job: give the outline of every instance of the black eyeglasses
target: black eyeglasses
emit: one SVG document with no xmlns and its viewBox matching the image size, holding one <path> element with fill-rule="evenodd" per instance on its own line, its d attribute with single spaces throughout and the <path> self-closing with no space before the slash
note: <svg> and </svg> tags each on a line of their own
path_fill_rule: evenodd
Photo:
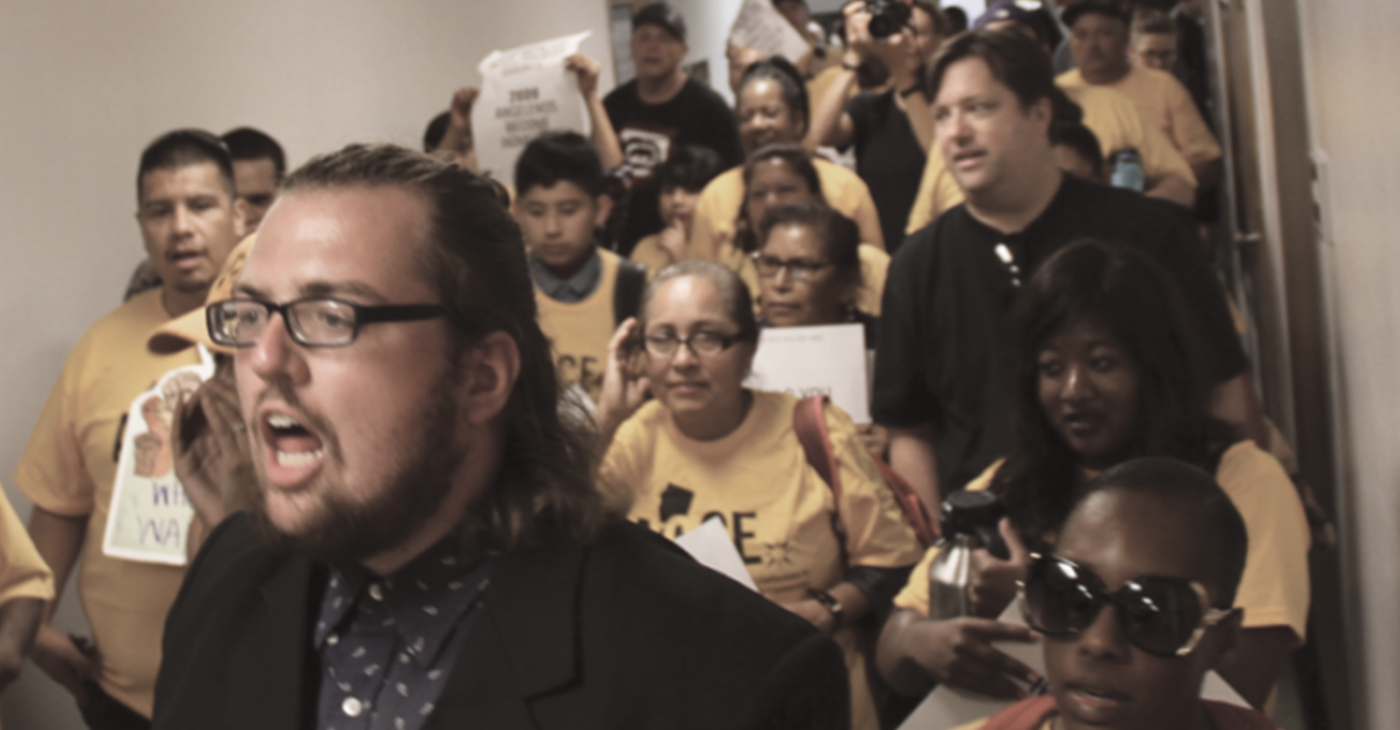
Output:
<svg viewBox="0 0 1400 730">
<path fill-rule="evenodd" d="M 342 347 L 353 343 L 362 327 L 370 323 L 426 320 L 445 315 L 446 310 L 441 305 L 403 305 L 365 306 L 330 297 L 311 297 L 280 305 L 253 299 L 231 299 L 206 307 L 206 322 L 211 339 L 217 344 L 239 348 L 253 345 L 265 331 L 274 312 L 282 315 L 284 324 L 293 341 L 308 347 Z"/>
<path fill-rule="evenodd" d="M 680 346 L 688 346 L 697 356 L 713 356 L 729 348 L 739 341 L 739 337 L 719 334 L 707 331 L 692 332 L 688 337 L 681 338 L 670 332 L 665 332 L 650 334 L 644 337 L 645 348 L 649 354 L 660 357 L 669 357 L 674 355 Z"/>
<path fill-rule="evenodd" d="M 765 278 L 776 277 L 782 269 L 788 269 L 790 279 L 797 281 L 811 281 L 819 271 L 833 265 L 827 262 L 814 261 L 807 259 L 785 260 L 775 257 L 756 252 L 751 255 L 759 276 Z"/>
<path fill-rule="evenodd" d="M 1162 576 L 1143 576 L 1127 582 L 1115 592 L 1108 592 L 1102 580 L 1091 571 L 1065 558 L 1032 554 L 1026 580 L 1020 583 L 1027 623 L 1036 631 L 1051 637 L 1072 636 L 1089 629 L 1106 603 L 1114 605 L 1119 624 L 1129 643 L 1150 654 L 1167 657 L 1188 655 L 1194 650 L 1207 629 L 1228 617 L 1234 610 L 1211 607 L 1204 587 L 1198 582 Z"/>
</svg>

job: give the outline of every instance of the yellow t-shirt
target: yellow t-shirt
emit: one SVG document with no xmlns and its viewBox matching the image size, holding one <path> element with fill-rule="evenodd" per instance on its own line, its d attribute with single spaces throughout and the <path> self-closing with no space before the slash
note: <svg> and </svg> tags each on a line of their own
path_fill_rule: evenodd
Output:
<svg viewBox="0 0 1400 730">
<path fill-rule="evenodd" d="M 102 549 L 119 456 L 121 428 L 131 402 L 168 371 L 200 362 L 194 347 L 169 355 L 153 355 L 146 346 L 151 330 L 170 318 L 162 303 L 160 288 L 139 294 L 92 326 L 71 352 L 58 382 L 51 392 L 16 472 L 15 483 L 36 505 L 57 515 L 87 518 L 87 529 L 79 565 L 78 590 L 102 660 L 102 671 L 97 680 L 106 692 L 145 716 L 150 716 L 165 618 L 186 571 L 183 567 L 131 561 L 104 555 Z"/>
<path fill-rule="evenodd" d="M 657 273 L 676 262 L 672 256 L 659 245 L 660 234 L 653 234 L 640 239 L 629 256 L 630 261 L 647 266 L 647 277 L 649 282 Z"/>
<path fill-rule="evenodd" d="M 578 303 L 559 302 L 535 288 L 540 328 L 550 340 L 561 388 L 565 390 L 577 383 L 596 404 L 600 398 L 607 359 L 608 345 L 615 330 L 614 294 L 620 257 L 606 249 L 597 249 L 602 265 L 599 282 L 592 294 Z"/>
<path fill-rule="evenodd" d="M 1114 83 L 1101 86 L 1121 93 L 1133 101 L 1147 122 L 1156 126 L 1191 165 L 1219 159 L 1222 155 L 1222 149 L 1202 117 L 1188 91 L 1171 73 L 1134 64 L 1126 76 Z M 1066 89 L 1089 86 L 1078 68 L 1057 76 L 1056 83 Z"/>
<path fill-rule="evenodd" d="M 1293 630 L 1300 644 L 1305 636 L 1310 597 L 1307 554 L 1311 539 L 1303 508 L 1294 486 L 1277 461 L 1249 440 L 1235 444 L 1226 451 L 1216 472 L 1216 479 L 1241 515 L 1246 526 L 1249 544 L 1245 569 L 1237 592 L 1236 607 L 1244 608 L 1243 625 L 1246 629 L 1284 625 Z M 928 572 L 939 548 L 929 549 L 911 574 L 910 581 L 895 599 L 895 606 L 927 615 L 929 603 Z M 970 490 L 986 490 L 1003 462 L 999 460 L 966 486 Z"/>
<path fill-rule="evenodd" d="M 718 262 L 738 271 L 742 266 L 745 254 L 733 245 L 735 221 L 746 198 L 742 167 L 735 167 L 723 173 L 708 184 L 698 200 L 691 234 L 688 257 Z M 885 246 L 876 207 L 865 183 L 853 172 L 820 158 L 813 158 L 821 184 L 823 197 L 831 207 L 854 221 L 858 227 L 863 241 L 883 250 Z"/>
<path fill-rule="evenodd" d="M 4 492 L 0 488 L 0 605 L 19 598 L 34 598 L 51 602 L 55 594 L 52 572 L 42 559 Z"/>
<path fill-rule="evenodd" d="M 710 516 L 718 516 L 724 523 L 762 594 L 777 603 L 804 600 L 807 588 L 829 588 L 841 582 L 848 566 L 904 567 L 918 560 L 921 548 L 847 416 L 835 406 L 827 408 L 826 419 L 839 464 L 843 498 L 838 506 L 830 487 L 808 463 L 793 427 L 793 411 L 798 399 L 788 394 L 755 391 L 751 408 L 740 428 L 720 439 L 703 443 L 684 436 L 660 402 L 649 402 L 620 427 L 599 471 L 601 488 L 616 499 L 631 502 L 629 518 L 672 539 L 698 527 Z M 834 638 L 843 648 L 851 675 L 854 727 L 864 729 L 878 727 L 866 680 L 864 661 L 850 627 L 838 631 Z M 842 564 L 843 544 L 831 525 L 835 513 L 845 533 L 844 550 L 849 560 Z"/>
<path fill-rule="evenodd" d="M 1189 163 L 1162 132 L 1147 122 L 1132 100 L 1111 89 L 1095 86 L 1063 87 L 1067 95 L 1083 108 L 1083 124 L 1095 134 L 1106 159 L 1116 152 L 1131 148 L 1139 151 L 1148 188 L 1153 187 L 1169 176 L 1182 178 L 1194 186 L 1197 182 Z M 935 149 L 929 156 L 905 231 L 912 233 L 931 223 L 937 216 L 964 201 L 963 192 L 943 160 L 940 152 Z"/>
</svg>

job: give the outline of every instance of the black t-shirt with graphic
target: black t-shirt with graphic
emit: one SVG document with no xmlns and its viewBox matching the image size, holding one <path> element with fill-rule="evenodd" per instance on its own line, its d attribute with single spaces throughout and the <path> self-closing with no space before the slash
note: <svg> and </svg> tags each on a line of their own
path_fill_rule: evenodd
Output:
<svg viewBox="0 0 1400 730">
<path fill-rule="evenodd" d="M 641 238 L 659 231 L 664 227 L 658 211 L 659 192 L 651 176 L 655 167 L 665 160 L 676 145 L 701 145 L 716 151 L 724 162 L 724 169 L 742 164 L 744 157 L 733 113 L 722 97 L 702 83 L 689 78 L 676 96 L 663 104 L 647 104 L 640 100 L 635 79 L 619 87 L 605 97 L 604 104 L 610 120 L 619 137 L 627 163 L 633 172 L 635 180 L 628 208 L 628 215 L 620 237 L 618 253 L 626 256 Z"/>
</svg>

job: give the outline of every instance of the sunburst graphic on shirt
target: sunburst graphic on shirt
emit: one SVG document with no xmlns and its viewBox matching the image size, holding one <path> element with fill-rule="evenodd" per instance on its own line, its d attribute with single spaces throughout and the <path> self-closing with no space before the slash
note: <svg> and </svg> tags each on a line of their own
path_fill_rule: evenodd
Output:
<svg viewBox="0 0 1400 730">
<path fill-rule="evenodd" d="M 792 560 L 789 555 L 787 542 L 781 542 L 777 543 L 764 543 L 764 553 L 765 565 L 769 567 L 780 565 L 793 565 Z"/>
</svg>

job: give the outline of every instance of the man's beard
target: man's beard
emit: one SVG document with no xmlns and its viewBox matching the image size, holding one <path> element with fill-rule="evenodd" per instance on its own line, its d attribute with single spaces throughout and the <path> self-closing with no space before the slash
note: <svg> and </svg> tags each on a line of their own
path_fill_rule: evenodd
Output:
<svg viewBox="0 0 1400 730">
<path fill-rule="evenodd" d="M 418 448 L 404 462 L 399 472 L 391 477 L 387 486 L 367 502 L 359 504 L 345 502 L 339 485 L 325 485 L 322 512 L 310 524 L 294 533 L 285 532 L 274 524 L 268 514 L 266 500 L 270 486 L 263 475 L 259 475 L 260 484 L 251 512 L 255 528 L 263 542 L 273 550 L 300 553 L 317 560 L 331 562 L 358 562 L 402 544 L 422 527 L 439 509 L 453 482 L 453 478 L 464 457 L 463 451 L 455 444 L 456 422 L 456 402 L 439 394 L 449 393 L 450 378 L 444 377 L 430 393 L 436 394 L 415 444 Z M 340 456 L 331 452 L 330 459 Z"/>
</svg>

